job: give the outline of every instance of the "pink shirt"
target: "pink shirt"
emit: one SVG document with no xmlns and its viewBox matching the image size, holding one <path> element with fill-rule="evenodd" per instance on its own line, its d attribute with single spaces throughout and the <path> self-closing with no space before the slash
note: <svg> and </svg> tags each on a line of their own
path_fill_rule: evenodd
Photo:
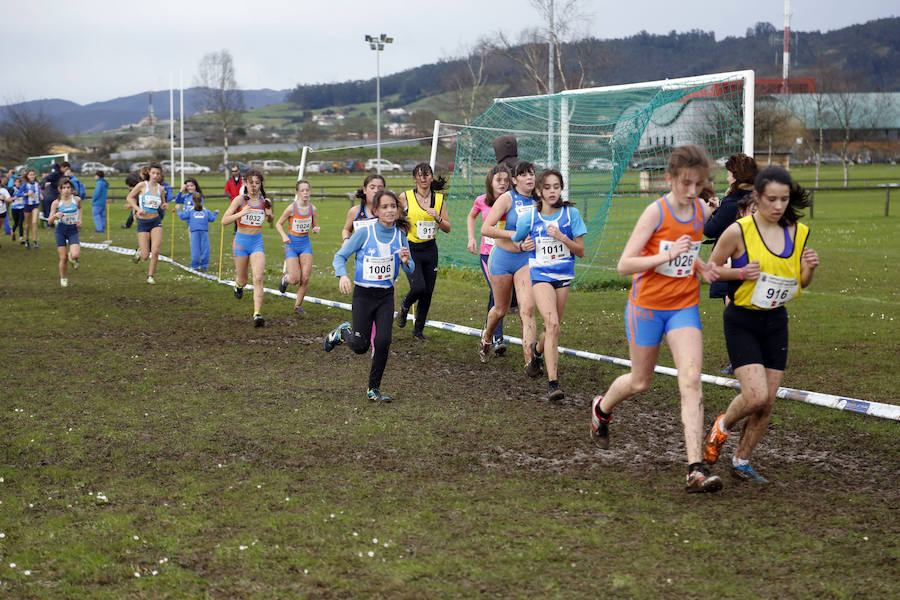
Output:
<svg viewBox="0 0 900 600">
<path fill-rule="evenodd" d="M 473 204 L 473 210 L 477 216 L 480 212 L 483 223 L 492 208 L 485 203 L 486 194 L 482 194 L 476 198 Z M 489 254 L 494 244 L 494 239 L 482 235 L 480 249 L 480 254 Z"/>
</svg>

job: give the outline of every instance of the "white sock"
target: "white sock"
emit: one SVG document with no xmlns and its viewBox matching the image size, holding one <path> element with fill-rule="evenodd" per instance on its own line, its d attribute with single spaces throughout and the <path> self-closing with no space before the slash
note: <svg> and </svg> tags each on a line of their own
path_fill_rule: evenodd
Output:
<svg viewBox="0 0 900 600">
<path fill-rule="evenodd" d="M 739 458 L 735 455 L 734 457 L 733 455 L 732 462 L 733 466 L 737 467 L 749 465 L 749 459 L 743 459 Z"/>
</svg>

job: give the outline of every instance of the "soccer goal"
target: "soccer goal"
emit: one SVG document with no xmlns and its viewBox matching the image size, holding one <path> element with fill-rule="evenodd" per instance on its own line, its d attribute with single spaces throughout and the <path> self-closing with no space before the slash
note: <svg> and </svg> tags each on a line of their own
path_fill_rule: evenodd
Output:
<svg viewBox="0 0 900 600">
<path fill-rule="evenodd" d="M 34 169 L 39 173 L 47 170 L 52 163 L 68 161 L 68 153 L 64 154 L 56 154 L 36 156 L 27 158 L 24 164 L 25 167 Z"/>
<path fill-rule="evenodd" d="M 456 154 L 448 204 L 454 226 L 449 237 L 441 240 L 441 257 L 458 266 L 473 266 L 472 256 L 467 251 L 465 220 L 475 197 L 485 192 L 485 175 L 496 163 L 491 141 L 499 135 L 514 134 L 518 140 L 518 158 L 535 163 L 537 170 L 548 167 L 558 168 L 564 175 L 567 197 L 577 205 L 587 225 L 585 257 L 577 263 L 576 282 L 594 282 L 614 277 L 616 264 L 634 224 L 645 205 L 665 191 L 664 168 L 672 148 L 688 143 L 701 144 L 721 167 L 728 156 L 740 152 L 753 155 L 753 111 L 754 71 L 742 71 L 649 82 L 565 91 L 558 94 L 494 99 L 492 106 L 469 125 L 436 123 L 434 145 L 450 133 L 456 138 Z M 724 191 L 724 167 L 713 171 L 716 190 Z"/>
</svg>

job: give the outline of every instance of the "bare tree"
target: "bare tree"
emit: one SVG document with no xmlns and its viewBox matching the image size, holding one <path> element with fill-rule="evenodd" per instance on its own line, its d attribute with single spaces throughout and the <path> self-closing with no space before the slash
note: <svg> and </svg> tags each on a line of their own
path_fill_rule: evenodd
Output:
<svg viewBox="0 0 900 600">
<path fill-rule="evenodd" d="M 244 109 L 243 93 L 237 87 L 232 56 L 226 49 L 218 52 L 208 53 L 201 59 L 195 81 L 200 88 L 203 107 L 213 113 L 222 133 L 223 145 L 223 163 L 228 164 L 229 141 L 229 132 L 233 130 L 241 120 L 241 113 Z"/>
<path fill-rule="evenodd" d="M 41 108 L 33 109 L 22 103 L 6 105 L 0 112 L 0 157 L 4 160 L 21 161 L 30 156 L 37 156 L 48 154 L 52 145 L 65 139 L 64 133 L 51 116 L 45 113 Z"/>
<path fill-rule="evenodd" d="M 824 144 L 824 130 L 831 118 L 826 94 L 818 91 L 811 93 L 798 95 L 805 116 L 812 120 L 812 128 L 807 127 L 807 131 L 811 133 L 814 144 L 809 144 L 815 157 L 815 188 L 819 185 L 821 162 Z M 805 135 L 804 140 L 810 139 L 810 135 Z M 804 119 L 805 126 L 810 124 Z"/>
<path fill-rule="evenodd" d="M 778 146 L 791 146 L 795 129 L 793 125 L 793 115 L 781 106 L 772 98 L 758 98 L 755 104 L 754 119 L 754 138 L 766 144 L 768 161 L 771 165 L 773 149 Z"/>
<path fill-rule="evenodd" d="M 849 151 L 853 131 L 860 128 L 861 124 L 868 121 L 867 108 L 860 95 L 845 88 L 840 91 L 829 94 L 827 99 L 830 116 L 835 126 L 840 132 L 840 155 L 842 166 L 844 187 L 848 187 L 849 179 L 849 167 L 852 162 Z"/>
<path fill-rule="evenodd" d="M 594 46 L 584 30 L 578 28 L 589 21 L 588 16 L 581 8 L 579 0 L 530 0 L 531 4 L 548 24 L 546 28 L 530 28 L 522 31 L 516 44 L 502 31 L 496 33 L 491 44 L 493 50 L 513 61 L 523 70 L 526 76 L 534 85 L 537 94 L 546 94 L 550 89 L 550 64 L 549 50 L 552 45 L 554 53 L 552 70 L 554 81 L 560 81 L 560 86 L 554 85 L 554 90 L 581 88 L 589 78 L 588 68 L 594 66 L 598 59 L 593 56 Z M 572 61 L 577 65 L 574 72 L 566 68 Z"/>
<path fill-rule="evenodd" d="M 463 124 L 468 125 L 477 113 L 481 111 L 490 101 L 491 95 L 486 88 L 488 77 L 488 63 L 493 51 L 491 45 L 485 40 L 480 40 L 470 51 L 465 52 L 460 64 L 453 72 L 452 77 L 454 108 L 462 117 Z"/>
</svg>

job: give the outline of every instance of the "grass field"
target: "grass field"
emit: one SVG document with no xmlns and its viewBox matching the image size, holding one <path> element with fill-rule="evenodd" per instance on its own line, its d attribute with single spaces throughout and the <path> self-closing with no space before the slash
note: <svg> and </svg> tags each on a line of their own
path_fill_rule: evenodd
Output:
<svg viewBox="0 0 900 600">
<path fill-rule="evenodd" d="M 28 251 L 4 237 L 0 254 L 4 316 L 0 483 L 0 594 L 12 598 L 686 598 L 883 598 L 897 596 L 900 560 L 898 423 L 780 400 L 753 463 L 773 483 L 759 488 L 730 482 L 719 495 L 689 496 L 682 491 L 684 463 L 675 381 L 659 375 L 648 392 L 620 407 L 613 422 L 610 451 L 596 450 L 587 439 L 589 401 L 624 370 L 563 356 L 559 372 L 567 398 L 560 406 L 545 402 L 546 382 L 523 378 L 519 349 L 481 366 L 473 339 L 443 331 L 425 331 L 431 341 L 420 345 L 396 327 L 383 389 L 398 398 L 393 405 L 371 405 L 363 399 L 369 362 L 341 347 L 324 354 L 321 336 L 349 314 L 309 303 L 307 318 L 294 318 L 291 299 L 265 298 L 266 328 L 252 329 L 250 299 L 235 300 L 230 290 L 161 263 L 156 286 L 145 285 L 146 266 L 108 252 L 86 249 L 67 290 L 60 289 L 50 234 L 41 229 L 41 249 Z M 784 385 L 896 404 L 900 287 L 894 266 L 900 258 L 897 217 L 883 218 L 883 192 L 818 193 L 810 243 L 822 256 L 812 287 L 791 304 L 791 351 Z M 624 286 L 573 292 L 562 325 L 562 345 L 624 357 Z M 474 327 L 481 325 L 487 294 L 479 272 L 442 268 L 430 316 Z M 308 295 L 341 300 L 330 266 L 347 200 L 318 200 L 323 233 L 312 238 L 316 264 Z M 721 303 L 703 298 L 704 372 L 715 372 L 727 362 L 721 331 Z M 281 266 L 276 232 L 264 227 L 268 256 L 266 286 L 277 287 Z M 732 391 L 706 386 L 707 423 L 729 403 Z M 134 246 L 135 231 L 119 229 L 125 212 L 113 206 L 113 243 Z M 176 222 L 175 260 L 188 262 L 187 228 Z M 165 218 L 163 254 L 169 255 L 172 218 Z M 87 218 L 82 241 L 101 241 Z M 227 242 L 223 277 L 233 276 Z M 506 333 L 519 335 L 517 317 L 510 317 Z M 659 363 L 673 366 L 666 349 Z M 214 270 L 219 239 L 213 234 Z"/>
</svg>

